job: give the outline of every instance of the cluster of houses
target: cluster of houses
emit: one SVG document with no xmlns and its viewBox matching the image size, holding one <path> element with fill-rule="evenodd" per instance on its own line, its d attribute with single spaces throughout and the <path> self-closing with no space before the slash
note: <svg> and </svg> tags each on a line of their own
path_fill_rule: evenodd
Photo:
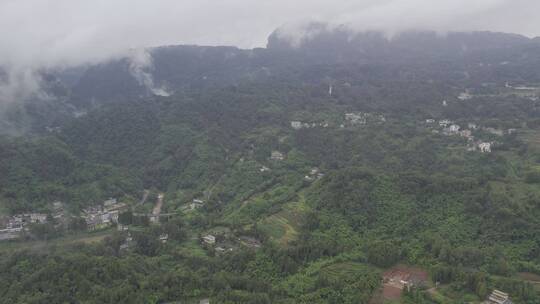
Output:
<svg viewBox="0 0 540 304">
<path fill-rule="evenodd" d="M 344 113 L 344 122 L 340 124 L 340 128 L 344 128 L 347 126 L 365 125 L 369 122 L 376 122 L 381 123 L 386 121 L 386 119 L 383 115 L 364 112 L 353 112 L 349 113 Z M 317 128 L 327 128 L 331 125 L 327 122 L 310 122 L 294 121 L 290 122 L 291 127 L 295 130 Z"/>
<path fill-rule="evenodd" d="M 473 98 L 473 97 L 468 90 L 467 91 L 460 93 L 457 98 L 462 101 L 468 100 Z"/>
<path fill-rule="evenodd" d="M 324 175 L 325 174 L 321 173 L 319 168 L 315 167 L 310 170 L 309 174 L 305 175 L 304 179 L 309 182 L 317 180 L 322 178 Z"/>
<path fill-rule="evenodd" d="M 362 112 L 358 112 L 356 113 L 346 113 L 345 116 L 345 123 L 348 125 L 366 125 L 369 121 L 373 121 L 381 123 L 386 121 L 386 119 L 383 115 L 379 114 L 368 113 Z M 342 124 L 341 127 L 344 128 L 346 124 Z"/>
<path fill-rule="evenodd" d="M 118 223 L 118 218 L 120 213 L 125 211 L 129 208 L 125 203 L 121 203 L 112 198 L 107 200 L 101 205 L 94 206 L 83 210 L 83 217 L 86 222 L 88 230 L 93 230 L 105 228 Z"/>
<path fill-rule="evenodd" d="M 28 231 L 27 225 L 33 223 L 42 224 L 47 223 L 48 214 L 36 213 L 27 213 L 23 214 L 19 214 L 8 217 L 0 218 L 0 236 L 0 240 L 10 240 L 20 238 L 24 231 Z"/>
<path fill-rule="evenodd" d="M 204 205 L 204 201 L 200 199 L 193 199 L 192 202 L 185 205 L 180 209 L 184 212 L 187 212 L 194 211 L 203 207 Z"/>
<path fill-rule="evenodd" d="M 236 247 L 240 244 L 249 248 L 253 249 L 257 249 L 263 246 L 261 242 L 255 238 L 247 236 L 242 236 L 237 238 L 231 237 L 227 237 L 221 236 L 219 242 L 217 236 L 213 234 L 207 234 L 203 236 L 202 235 L 201 240 L 202 244 L 209 248 L 213 248 L 216 253 L 221 254 L 234 251 Z"/>
<path fill-rule="evenodd" d="M 48 223 L 51 218 L 56 228 L 67 225 L 67 219 L 65 210 L 62 202 L 53 202 L 50 214 L 40 213 L 28 213 L 12 215 L 13 216 L 0 217 L 0 240 L 11 240 L 20 238 L 24 232 L 28 231 L 28 224 L 43 224 Z"/>
<path fill-rule="evenodd" d="M 213 247 L 216 253 L 220 254 L 228 252 L 231 252 L 235 249 L 231 246 L 226 244 L 217 244 L 217 237 L 211 234 L 209 234 L 204 236 L 201 239 L 204 244 L 209 247 Z"/>
<path fill-rule="evenodd" d="M 490 153 L 492 149 L 494 142 L 486 142 L 481 140 L 477 140 L 472 134 L 472 130 L 476 130 L 481 128 L 473 123 L 468 123 L 467 129 L 462 129 L 460 125 L 456 124 L 452 121 L 447 119 L 436 121 L 433 119 L 426 119 L 426 124 L 431 126 L 438 125 L 441 130 L 433 129 L 432 132 L 437 133 L 441 133 L 445 135 L 457 135 L 465 138 L 468 140 L 467 149 L 469 151 L 479 151 L 483 153 Z M 482 127 L 481 129 L 486 132 L 494 135 L 501 136 L 505 134 L 510 134 L 514 133 L 517 129 L 508 129 L 506 132 L 502 130 L 489 127 Z"/>
<path fill-rule="evenodd" d="M 325 122 L 315 123 L 310 123 L 299 121 L 291 121 L 290 124 L 293 129 L 298 130 L 302 129 L 319 128 L 327 128 L 329 127 L 329 123 Z"/>
</svg>

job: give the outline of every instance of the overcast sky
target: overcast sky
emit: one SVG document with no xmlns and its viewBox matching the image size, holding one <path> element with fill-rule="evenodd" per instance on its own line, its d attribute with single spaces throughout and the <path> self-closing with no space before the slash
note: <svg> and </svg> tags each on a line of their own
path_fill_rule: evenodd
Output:
<svg viewBox="0 0 540 304">
<path fill-rule="evenodd" d="M 405 29 L 468 30 L 488 30 L 520 33 L 529 36 L 540 35 L 540 0 L 90 0 L 0 0 L 0 65 L 49 66 L 99 61 L 130 48 L 175 44 L 233 45 L 245 48 L 265 45 L 267 36 L 277 27 L 288 24 L 290 29 L 303 22 L 315 20 L 349 25 L 356 29 L 380 29 L 394 31 Z"/>
</svg>

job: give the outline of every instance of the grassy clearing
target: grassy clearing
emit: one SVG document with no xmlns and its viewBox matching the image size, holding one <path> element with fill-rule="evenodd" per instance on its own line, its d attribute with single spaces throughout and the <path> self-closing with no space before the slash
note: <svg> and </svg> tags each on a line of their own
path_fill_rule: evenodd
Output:
<svg viewBox="0 0 540 304">
<path fill-rule="evenodd" d="M 196 239 L 191 239 L 191 240 L 184 242 L 180 245 L 178 247 L 178 253 L 186 257 L 196 257 L 203 258 L 207 257 L 207 255 L 206 251 L 202 248 L 201 247 L 198 240 Z"/>
<path fill-rule="evenodd" d="M 114 229 L 108 229 L 95 232 L 88 232 L 65 236 L 47 241 L 16 241 L 4 242 L 0 243 L 0 252 L 4 252 L 16 250 L 41 250 L 46 249 L 53 246 L 60 246 L 60 247 L 79 243 L 90 244 L 99 242 L 109 236 L 113 233 Z"/>
</svg>

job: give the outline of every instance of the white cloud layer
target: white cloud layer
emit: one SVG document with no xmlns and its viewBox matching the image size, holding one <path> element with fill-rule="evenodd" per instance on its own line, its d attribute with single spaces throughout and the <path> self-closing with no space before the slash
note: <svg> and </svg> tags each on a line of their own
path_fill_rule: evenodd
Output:
<svg viewBox="0 0 540 304">
<path fill-rule="evenodd" d="M 124 54 L 126 50 L 152 46 L 178 44 L 229 45 L 247 48 L 265 45 L 267 36 L 277 27 L 287 24 L 291 34 L 295 34 L 296 25 L 309 21 L 319 21 L 347 25 L 356 30 L 374 29 L 392 32 L 408 29 L 431 29 L 439 31 L 472 30 L 485 30 L 513 32 L 531 36 L 540 35 L 539 0 L 215 0 L 0 0 L 0 66 L 9 71 L 15 79 L 40 68 L 58 67 L 97 62 Z"/>
<path fill-rule="evenodd" d="M 314 20 L 348 24 L 357 29 L 378 29 L 396 31 L 404 29 L 467 30 L 486 30 L 514 32 L 531 36 L 540 35 L 540 18 L 536 15 L 540 8 L 540 1 L 536 0 L 293 0 L 91 0 L 0 0 L 0 64 L 9 65 L 45 66 L 98 61 L 120 53 L 127 49 L 168 44 L 234 45 L 246 48 L 265 45 L 267 35 L 279 26 Z"/>
</svg>

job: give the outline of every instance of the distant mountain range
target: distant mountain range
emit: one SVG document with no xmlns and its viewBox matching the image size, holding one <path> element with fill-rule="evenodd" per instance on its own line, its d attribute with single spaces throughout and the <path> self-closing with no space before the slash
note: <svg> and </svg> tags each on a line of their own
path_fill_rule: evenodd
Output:
<svg viewBox="0 0 540 304">
<path fill-rule="evenodd" d="M 248 50 L 221 46 L 167 46 L 148 49 L 147 52 L 151 59 L 146 65 L 133 68 L 134 61 L 128 57 L 89 66 L 83 66 L 60 71 L 48 71 L 43 78 L 43 88 L 49 98 L 54 95 L 61 103 L 30 101 L 31 107 L 41 109 L 21 120 L 21 112 L 7 116 L 14 123 L 25 124 L 29 122 L 34 125 L 29 129 L 40 129 L 54 123 L 58 119 L 54 113 L 79 113 L 103 103 L 152 98 L 156 95 L 180 94 L 185 90 L 264 82 L 276 80 L 298 84 L 340 81 L 365 80 L 381 77 L 388 79 L 405 77 L 412 72 L 417 80 L 431 81 L 444 79 L 454 85 L 460 85 L 459 81 L 463 74 L 467 75 L 467 81 L 494 82 L 508 81 L 518 83 L 524 80 L 540 82 L 540 38 L 531 39 L 521 35 L 489 32 L 449 33 L 443 35 L 427 31 L 404 32 L 389 38 L 380 32 L 354 32 L 344 27 L 332 28 L 319 24 L 314 24 L 308 30 L 309 35 L 294 46 L 278 29 L 269 36 L 267 47 Z M 37 120 L 32 117 L 44 112 L 50 114 Z M 61 109 L 47 109 L 55 105 Z"/>
</svg>

